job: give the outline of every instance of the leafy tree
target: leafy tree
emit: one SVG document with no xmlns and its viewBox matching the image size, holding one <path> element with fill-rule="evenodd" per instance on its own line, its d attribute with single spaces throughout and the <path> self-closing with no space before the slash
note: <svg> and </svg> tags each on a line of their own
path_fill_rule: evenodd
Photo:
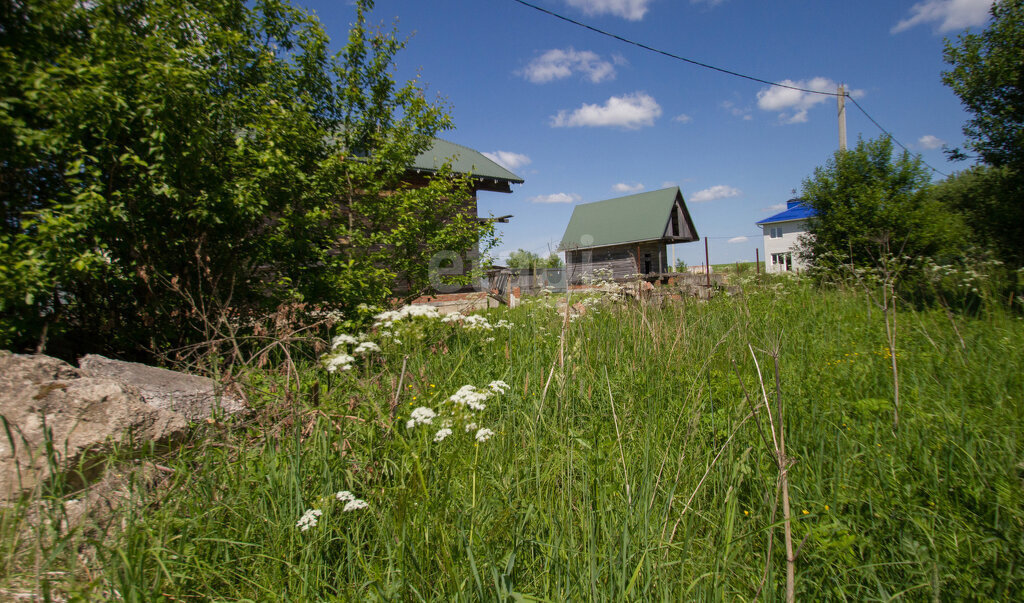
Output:
<svg viewBox="0 0 1024 603">
<path fill-rule="evenodd" d="M 564 262 L 560 256 L 556 253 L 552 253 L 546 258 L 527 250 L 519 249 L 510 253 L 508 263 L 508 267 L 522 269 L 531 268 L 557 268 L 563 266 Z"/>
<path fill-rule="evenodd" d="M 469 184 L 444 170 L 422 189 L 402 184 L 404 170 L 437 132 L 452 126 L 443 106 L 426 100 L 416 81 L 398 85 L 392 77 L 395 54 L 404 46 L 393 31 L 374 31 L 365 24 L 373 1 L 359 0 L 345 47 L 335 56 L 318 20 L 281 0 L 161 0 L 115 1 L 40 0 L 5 4 L 0 19 L 0 189 L 4 217 L 0 233 L 0 346 L 24 347 L 62 333 L 67 353 L 83 349 L 129 350 L 144 345 L 160 348 L 193 340 L 215 312 L 242 318 L 300 300 L 349 309 L 360 302 L 383 303 L 398 278 L 412 291 L 427 287 L 426 260 L 439 249 L 470 249 L 488 227 L 462 211 Z"/>
<path fill-rule="evenodd" d="M 1012 168 L 979 165 L 954 174 L 933 186 L 930 192 L 936 204 L 962 216 L 967 227 L 962 230 L 964 238 L 978 248 L 990 250 L 998 259 L 1016 266 L 1024 265 L 1024 205 L 1020 201 L 1024 196 L 1024 180 L 1015 176 Z"/>
<path fill-rule="evenodd" d="M 966 159 L 970 151 L 987 166 L 974 167 L 951 177 L 935 189 L 936 198 L 964 215 L 973 229 L 976 244 L 992 251 L 1002 260 L 1019 266 L 1024 264 L 1024 206 L 1021 201 L 1024 190 L 1024 0 L 1004 0 L 993 4 L 991 9 L 992 19 L 988 27 L 979 34 L 964 34 L 954 43 L 947 40 L 943 58 L 953 69 L 943 73 L 943 82 L 952 88 L 972 116 L 963 127 L 968 153 L 956 148 L 949 153 L 953 158 Z"/>
<path fill-rule="evenodd" d="M 816 210 L 816 216 L 809 221 L 809 236 L 804 239 L 802 252 L 818 270 L 830 270 L 840 265 L 874 266 L 885 246 L 893 253 L 915 256 L 934 256 L 953 252 L 960 234 L 955 217 L 944 211 L 928 196 L 929 172 L 918 157 L 914 157 L 905 151 L 894 157 L 892 142 L 887 136 L 872 140 L 860 140 L 853 149 L 836 152 L 824 167 L 816 168 L 812 176 L 803 182 L 801 197 Z"/>
<path fill-rule="evenodd" d="M 975 153 L 986 163 L 995 166 L 1010 166 L 1019 172 L 1024 166 L 1024 0 L 1003 0 L 991 6 L 992 21 L 981 34 L 962 34 L 955 43 L 946 40 L 944 60 L 953 67 L 943 74 L 943 80 L 960 98 L 964 106 L 973 116 L 964 126 L 963 131 L 967 139 L 966 148 Z M 964 158 L 965 154 L 958 149 L 952 152 L 954 157 Z"/>
</svg>

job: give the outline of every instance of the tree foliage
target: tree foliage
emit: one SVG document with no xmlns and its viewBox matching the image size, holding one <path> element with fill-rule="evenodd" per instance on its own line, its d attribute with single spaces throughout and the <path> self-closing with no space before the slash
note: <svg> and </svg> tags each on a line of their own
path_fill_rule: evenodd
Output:
<svg viewBox="0 0 1024 603">
<path fill-rule="evenodd" d="M 524 269 L 531 268 L 558 268 L 564 265 L 562 258 L 556 253 L 551 253 L 545 258 L 537 254 L 527 250 L 521 249 L 511 252 L 507 263 L 510 268 Z"/>
<path fill-rule="evenodd" d="M 943 80 L 960 98 L 965 108 L 973 116 L 963 125 L 967 152 L 957 149 L 950 152 L 952 157 L 962 159 L 973 153 L 983 164 L 956 174 L 936 187 L 934 194 L 938 201 L 961 213 L 970 225 L 977 245 L 990 251 L 1001 260 L 1017 266 L 1024 265 L 1024 113 L 1024 0 L 1005 0 L 993 4 L 991 22 L 982 33 L 961 35 L 955 43 L 947 40 L 943 58 L 953 69 L 943 73 Z"/>
<path fill-rule="evenodd" d="M 965 108 L 973 116 L 962 128 L 967 139 L 966 148 L 978 155 L 983 162 L 997 167 L 1008 166 L 1019 172 L 1024 168 L 1024 0 L 1003 0 L 992 4 L 992 19 L 988 27 L 979 34 L 962 34 L 955 43 L 947 40 L 944 52 L 944 60 L 953 67 L 943 74 L 943 80 L 960 98 Z M 952 155 L 963 158 L 965 154 L 957 149 Z"/>
<path fill-rule="evenodd" d="M 872 140 L 860 140 L 852 150 L 837 151 L 825 166 L 816 168 L 812 176 L 803 182 L 801 197 L 816 210 L 816 216 L 809 221 L 809 235 L 804 242 L 803 253 L 817 268 L 827 270 L 839 265 L 869 266 L 875 264 L 882 249 L 911 256 L 938 256 L 955 249 L 960 234 L 955 216 L 943 211 L 928 195 L 929 172 L 919 158 L 905 151 L 894 157 L 892 142 L 887 136 Z"/>
<path fill-rule="evenodd" d="M 954 174 L 943 181 L 934 185 L 930 193 L 936 204 L 962 216 L 966 226 L 963 231 L 965 238 L 978 249 L 986 249 L 992 252 L 996 258 L 1015 266 L 1024 266 L 1024 204 L 1020 203 L 1024 196 L 1024 180 L 1016 176 L 1011 168 L 979 165 Z"/>
<path fill-rule="evenodd" d="M 471 248 L 486 227 L 462 211 L 469 184 L 444 170 L 421 189 L 403 185 L 404 170 L 437 132 L 452 126 L 443 105 L 427 101 L 417 82 L 395 83 L 393 60 L 404 44 L 393 31 L 374 30 L 366 24 L 372 0 L 360 0 L 344 49 L 335 55 L 318 20 L 281 0 L 156 0 L 114 1 L 41 0 L 5 4 L 0 20 L 0 182 L 3 215 L 0 248 L 0 346 L 29 346 L 47 331 L 63 333 L 69 348 L 125 350 L 143 345 L 168 346 L 193 338 L 204 314 L 217 307 L 241 318 L 301 300 L 347 309 L 361 302 L 382 303 L 398 279 L 413 291 L 427 287 L 426 259 L 437 250 Z"/>
</svg>

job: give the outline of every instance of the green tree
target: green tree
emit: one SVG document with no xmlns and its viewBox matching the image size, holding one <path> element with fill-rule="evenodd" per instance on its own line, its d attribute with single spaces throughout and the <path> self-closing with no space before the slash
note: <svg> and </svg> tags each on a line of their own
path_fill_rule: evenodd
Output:
<svg viewBox="0 0 1024 603">
<path fill-rule="evenodd" d="M 999 167 L 1010 166 L 1019 172 L 1024 165 L 1024 0 L 1003 0 L 991 6 L 992 20 L 986 29 L 978 34 L 969 33 L 960 35 L 955 43 L 947 39 L 944 51 L 944 60 L 953 67 L 943 74 L 943 80 L 960 98 L 965 108 L 973 117 L 962 127 L 967 140 L 965 147 L 987 164 Z M 954 157 L 964 158 L 966 154 L 958 149 L 953 152 Z"/>
<path fill-rule="evenodd" d="M 384 303 L 398 278 L 411 290 L 427 288 L 426 260 L 439 249 L 470 249 L 488 227 L 462 211 L 468 183 L 443 171 L 421 189 L 401 184 L 405 168 L 438 131 L 452 127 L 443 105 L 427 101 L 416 81 L 398 85 L 393 78 L 394 58 L 404 45 L 393 31 L 372 30 L 366 23 L 372 0 L 359 0 L 345 47 L 335 56 L 318 20 L 281 0 L 164 0 L 114 1 L 43 0 L 6 4 L 0 15 L 0 190 L 4 217 L 0 238 L 0 346 L 24 347 L 58 331 L 69 348 L 118 350 L 176 345 L 196 338 L 213 311 L 244 317 L 299 300 L 349 308 L 361 302 Z"/>
<path fill-rule="evenodd" d="M 1024 265 L 1024 205 L 1020 201 L 1024 196 L 1024 182 L 1008 167 L 997 167 L 978 165 L 956 173 L 932 187 L 930 194 L 938 206 L 962 216 L 966 226 L 962 231 L 962 236 L 977 248 L 990 250 L 997 258 L 1014 266 Z"/>
<path fill-rule="evenodd" d="M 977 166 L 954 175 L 935 189 L 936 199 L 964 215 L 972 228 L 977 244 L 995 253 L 1000 259 L 1018 266 L 1024 265 L 1024 206 L 1021 201 L 1024 190 L 1024 0 L 1004 0 L 993 4 L 991 22 L 982 33 L 960 35 L 956 43 L 947 40 L 943 56 L 952 69 L 943 73 L 943 80 L 960 98 L 965 108 L 972 116 L 962 128 L 966 137 L 965 150 L 955 149 L 949 152 L 953 158 L 964 159 L 972 156 L 988 166 Z"/>
<path fill-rule="evenodd" d="M 519 249 L 510 253 L 507 265 L 511 268 L 523 269 L 530 268 L 559 268 L 565 264 L 561 256 L 553 252 L 546 258 L 527 250 Z"/>
<path fill-rule="evenodd" d="M 816 168 L 812 176 L 803 182 L 801 197 L 817 211 L 809 223 L 809 236 L 804 238 L 802 254 L 819 270 L 831 270 L 841 265 L 870 266 L 875 264 L 882 249 L 887 246 L 891 253 L 913 256 L 935 256 L 955 250 L 960 233 L 956 224 L 956 217 L 945 212 L 928 196 L 929 172 L 920 159 L 904 151 L 894 158 L 892 142 L 887 136 L 872 140 L 860 140 L 852 150 L 837 151 L 825 166 Z"/>
</svg>

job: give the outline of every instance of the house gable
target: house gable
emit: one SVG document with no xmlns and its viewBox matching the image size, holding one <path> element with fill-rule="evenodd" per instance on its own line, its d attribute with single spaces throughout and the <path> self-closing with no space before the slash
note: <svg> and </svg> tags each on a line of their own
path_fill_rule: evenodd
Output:
<svg viewBox="0 0 1024 603">
<path fill-rule="evenodd" d="M 511 184 L 522 184 L 524 180 L 474 149 L 437 138 L 433 138 L 430 147 L 418 155 L 409 167 L 410 172 L 428 177 L 436 173 L 446 162 L 450 163 L 452 171 L 457 174 L 468 175 L 472 178 L 475 190 L 482 190 L 511 193 Z"/>
<path fill-rule="evenodd" d="M 561 242 L 562 250 L 590 248 L 659 241 L 666 243 L 690 242 L 699 238 L 678 186 L 664 189 L 579 205 L 575 207 Z"/>
</svg>

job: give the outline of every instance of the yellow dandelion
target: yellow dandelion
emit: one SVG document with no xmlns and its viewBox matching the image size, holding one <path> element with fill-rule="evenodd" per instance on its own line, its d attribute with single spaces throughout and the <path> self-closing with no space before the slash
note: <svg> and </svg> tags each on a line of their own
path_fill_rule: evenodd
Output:
<svg viewBox="0 0 1024 603">
<path fill-rule="evenodd" d="M 828 511 L 830 510 L 830 506 L 826 504 L 825 506 L 824 504 L 824 508 L 827 512 Z"/>
<path fill-rule="evenodd" d="M 803 509 L 802 512 L 805 515 L 809 514 L 809 511 L 807 509 Z"/>
<path fill-rule="evenodd" d="M 745 510 L 743 511 L 745 516 L 749 516 L 750 514 L 749 510 Z"/>
<path fill-rule="evenodd" d="M 435 384 L 430 384 L 430 385 L 431 388 L 435 388 L 436 387 Z"/>
</svg>

